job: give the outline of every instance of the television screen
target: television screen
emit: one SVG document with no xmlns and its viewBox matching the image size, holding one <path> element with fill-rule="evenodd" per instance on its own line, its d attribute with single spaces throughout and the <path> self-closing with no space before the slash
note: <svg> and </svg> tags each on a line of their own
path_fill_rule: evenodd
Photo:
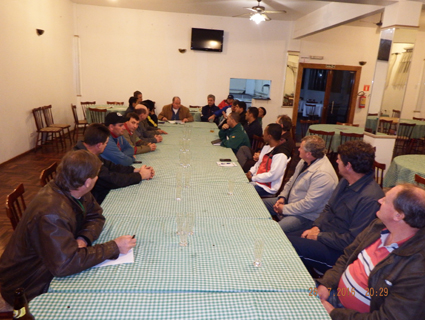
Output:
<svg viewBox="0 0 425 320">
<path fill-rule="evenodd" d="M 392 41 L 390 40 L 384 39 L 380 39 L 380 44 L 378 54 L 378 60 L 389 61 L 390 54 L 391 50 Z"/>
<path fill-rule="evenodd" d="M 203 29 L 197 28 L 192 28 L 191 43 L 191 50 L 213 51 L 218 52 L 222 52 L 224 30 Z"/>
</svg>

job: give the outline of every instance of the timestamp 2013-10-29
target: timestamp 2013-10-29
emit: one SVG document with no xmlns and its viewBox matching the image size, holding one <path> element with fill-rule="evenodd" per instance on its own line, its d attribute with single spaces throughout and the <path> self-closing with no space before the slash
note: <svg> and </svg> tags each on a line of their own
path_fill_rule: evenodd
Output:
<svg viewBox="0 0 425 320">
<path fill-rule="evenodd" d="M 371 288 L 366 288 L 366 293 L 364 294 L 368 297 L 377 296 L 388 296 L 388 288 L 381 288 L 377 289 Z M 348 296 L 353 296 L 356 294 L 356 290 L 352 287 L 353 288 L 336 288 L 336 291 L 334 291 L 333 296 L 341 297 Z M 317 296 L 318 294 L 317 288 L 312 288 L 310 287 L 308 291 L 309 291 L 309 296 Z M 332 290 L 333 289 L 328 287 L 329 292 L 330 294 Z"/>
</svg>

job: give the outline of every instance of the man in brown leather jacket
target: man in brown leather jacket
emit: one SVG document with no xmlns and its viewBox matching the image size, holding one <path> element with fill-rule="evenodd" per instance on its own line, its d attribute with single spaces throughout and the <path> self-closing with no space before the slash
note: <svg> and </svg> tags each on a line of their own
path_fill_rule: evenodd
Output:
<svg viewBox="0 0 425 320">
<path fill-rule="evenodd" d="M 9 304 L 13 304 L 15 290 L 20 287 L 24 288 L 29 300 L 41 294 L 46 292 L 53 277 L 62 277 L 77 273 L 94 266 L 108 259 L 116 259 L 120 253 L 127 253 L 137 242 L 129 235 L 123 236 L 102 244 L 91 245 L 101 233 L 105 220 L 102 214 L 102 209 L 95 200 L 90 192 L 97 180 L 101 163 L 97 156 L 84 150 L 70 152 L 65 155 L 58 167 L 55 179 L 46 185 L 36 196 L 27 207 L 0 260 L 0 277 L 1 295 Z"/>
<path fill-rule="evenodd" d="M 172 104 L 166 105 L 163 108 L 161 112 L 158 116 L 158 119 L 164 121 L 169 121 L 173 120 L 174 121 L 176 120 L 184 122 L 193 122 L 194 120 L 188 108 L 182 105 L 181 106 L 181 101 L 179 97 L 175 96 L 172 100 Z"/>
<path fill-rule="evenodd" d="M 381 206 L 377 214 L 378 219 L 372 222 L 363 232 L 358 235 L 352 244 L 345 249 L 344 255 L 339 258 L 333 268 L 326 272 L 323 278 L 317 280 L 320 284 L 316 290 L 332 319 L 425 319 L 425 245 L 425 191 L 410 184 L 403 184 L 395 187 L 387 192 L 386 196 L 380 200 Z"/>
</svg>

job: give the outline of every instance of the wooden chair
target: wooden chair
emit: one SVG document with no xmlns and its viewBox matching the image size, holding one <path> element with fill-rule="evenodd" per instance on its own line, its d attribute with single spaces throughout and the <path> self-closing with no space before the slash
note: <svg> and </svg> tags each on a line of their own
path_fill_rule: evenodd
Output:
<svg viewBox="0 0 425 320">
<path fill-rule="evenodd" d="M 400 110 L 393 109 L 392 112 L 392 117 L 395 118 L 400 118 L 401 112 Z"/>
<path fill-rule="evenodd" d="M 76 105 L 71 104 L 74 120 L 74 141 L 77 141 L 80 127 L 81 128 L 83 128 L 83 135 L 84 135 L 86 128 L 88 125 L 88 124 L 87 120 L 79 120 L 78 117 L 76 106 Z"/>
<path fill-rule="evenodd" d="M 68 136 L 69 139 L 71 144 L 73 143 L 73 140 L 70 133 L 70 125 L 68 124 L 60 124 L 54 123 L 52 111 L 52 107 L 53 106 L 50 105 L 42 107 L 43 112 L 45 121 L 47 126 L 52 127 L 57 127 L 62 129 L 62 138 L 64 138 L 65 134 L 65 130 L 67 130 Z"/>
<path fill-rule="evenodd" d="M 376 161 L 374 161 L 373 169 L 374 171 L 374 177 L 375 181 L 379 184 L 382 189 L 383 187 L 383 182 L 384 172 L 386 168 L 386 166 L 384 163 L 380 163 Z"/>
<path fill-rule="evenodd" d="M 86 116 L 86 110 L 88 105 L 95 105 L 96 103 L 96 101 L 88 101 L 84 102 L 80 102 L 83 112 L 84 117 L 85 121 L 87 119 Z"/>
<path fill-rule="evenodd" d="M 378 116 L 378 113 L 368 113 L 368 116 Z"/>
<path fill-rule="evenodd" d="M 189 108 L 194 109 L 200 109 L 203 107 L 201 106 L 189 105 Z"/>
<path fill-rule="evenodd" d="M 321 137 L 325 142 L 327 153 L 326 153 L 328 156 L 329 158 L 332 152 L 332 147 L 331 149 L 333 137 L 335 134 L 335 132 L 327 132 L 318 130 L 314 130 L 310 129 L 309 131 L 311 135 L 317 135 Z"/>
<path fill-rule="evenodd" d="M 379 121 L 378 128 L 378 132 L 384 133 L 385 134 L 389 134 L 391 127 L 391 126 L 393 122 L 392 120 L 388 120 L 380 119 Z"/>
<path fill-rule="evenodd" d="M 317 124 L 319 123 L 319 120 L 300 120 L 301 130 L 301 139 L 305 137 L 306 134 L 309 129 L 310 125 Z"/>
<path fill-rule="evenodd" d="M 339 125 L 348 126 L 359 127 L 359 124 L 355 124 L 347 123 L 338 122 L 335 124 Z"/>
<path fill-rule="evenodd" d="M 23 195 L 25 192 L 24 186 L 21 182 L 16 189 L 6 197 L 6 212 L 11 222 L 13 229 L 15 230 L 21 218 L 24 211 L 25 211 L 26 207 L 25 201 Z"/>
<path fill-rule="evenodd" d="M 40 177 L 40 183 L 43 188 L 50 180 L 54 179 L 55 175 L 56 175 L 57 163 L 55 162 L 41 172 Z"/>
<path fill-rule="evenodd" d="M 99 123 L 103 124 L 105 121 L 106 114 L 107 110 L 106 109 L 88 108 L 89 113 L 90 111 L 91 123 Z"/>
<path fill-rule="evenodd" d="M 107 101 L 107 105 L 124 105 L 124 102 L 111 101 Z"/>
<path fill-rule="evenodd" d="M 398 155 L 402 155 L 410 152 L 410 148 L 412 143 L 411 136 L 411 135 L 416 124 L 404 123 L 400 123 L 397 132 L 397 137 L 395 142 L 394 151 L 393 157 L 394 157 Z"/>
<path fill-rule="evenodd" d="M 287 162 L 287 163 L 284 175 L 282 181 L 282 182 L 278 190 L 275 194 L 271 195 L 267 195 L 261 196 L 262 199 L 267 198 L 273 198 L 278 196 L 282 191 L 286 182 L 289 180 L 289 177 L 288 177 L 290 169 L 292 162 L 292 156 Z"/>
<path fill-rule="evenodd" d="M 253 135 L 252 144 L 252 150 L 255 152 L 262 149 L 265 143 L 263 137 L 257 136 L 258 135 Z"/>
<path fill-rule="evenodd" d="M 315 112 L 316 106 L 315 104 L 311 104 L 305 103 L 304 108 L 309 108 L 306 111 L 307 116 L 310 118 L 314 118 L 316 117 L 316 113 Z"/>
<path fill-rule="evenodd" d="M 413 120 L 425 121 L 425 118 L 423 118 L 413 117 Z"/>
<path fill-rule="evenodd" d="M 341 140 L 340 145 L 341 145 L 348 141 L 357 140 L 363 140 L 364 134 L 349 133 L 341 132 L 340 133 Z"/>
<path fill-rule="evenodd" d="M 425 188 L 425 178 L 424 178 L 417 174 L 415 174 L 415 181 L 418 186 L 422 188 Z"/>
<path fill-rule="evenodd" d="M 38 108 L 34 108 L 32 111 L 36 126 L 37 130 L 37 135 L 36 142 L 35 151 L 37 151 L 39 145 L 42 146 L 44 141 L 46 142 L 50 140 L 55 143 L 58 151 L 59 149 L 58 141 L 60 141 L 63 148 L 63 142 L 61 136 L 62 129 L 58 127 L 49 127 L 44 125 L 43 118 L 43 113 L 42 106 Z"/>
</svg>

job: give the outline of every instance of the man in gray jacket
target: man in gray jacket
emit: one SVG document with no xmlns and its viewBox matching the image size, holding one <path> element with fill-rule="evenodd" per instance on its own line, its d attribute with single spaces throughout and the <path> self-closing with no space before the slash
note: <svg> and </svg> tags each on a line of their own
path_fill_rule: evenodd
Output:
<svg viewBox="0 0 425 320">
<path fill-rule="evenodd" d="M 269 198 L 263 200 L 271 215 L 279 220 L 279 224 L 285 233 L 300 232 L 312 227 L 313 221 L 319 216 L 330 197 L 338 182 L 338 178 L 332 165 L 325 155 L 325 142 L 320 136 L 307 136 L 303 138 L 299 151 L 301 159 L 298 164 L 293 175 L 287 183 L 278 198 Z"/>
</svg>

